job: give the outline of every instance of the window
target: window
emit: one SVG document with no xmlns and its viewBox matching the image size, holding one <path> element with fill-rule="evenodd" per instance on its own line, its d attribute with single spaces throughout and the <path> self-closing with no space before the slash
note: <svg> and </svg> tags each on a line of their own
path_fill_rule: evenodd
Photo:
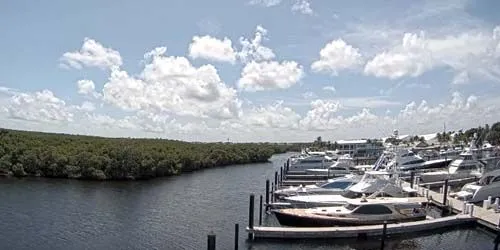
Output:
<svg viewBox="0 0 500 250">
<path fill-rule="evenodd" d="M 500 176 L 498 176 L 494 178 L 492 182 L 492 183 L 495 182 L 499 182 L 500 180 Z"/>
<path fill-rule="evenodd" d="M 362 195 L 362 193 L 355 192 L 348 190 L 346 190 L 342 195 L 343 197 L 348 198 L 360 198 Z M 365 194 L 368 195 L 370 194 Z"/>
<path fill-rule="evenodd" d="M 330 182 L 332 183 L 328 183 L 320 187 L 323 187 L 321 188 L 336 189 L 345 189 L 351 185 L 352 185 L 352 182 Z"/>
<path fill-rule="evenodd" d="M 425 162 L 423 159 L 417 159 L 419 160 L 415 160 L 407 162 L 401 165 L 406 165 L 417 164 Z"/>
<path fill-rule="evenodd" d="M 382 205 L 368 204 L 370 205 L 363 205 L 356 209 L 353 213 L 360 214 L 392 214 L 392 211 L 388 208 L 386 206 Z"/>
</svg>

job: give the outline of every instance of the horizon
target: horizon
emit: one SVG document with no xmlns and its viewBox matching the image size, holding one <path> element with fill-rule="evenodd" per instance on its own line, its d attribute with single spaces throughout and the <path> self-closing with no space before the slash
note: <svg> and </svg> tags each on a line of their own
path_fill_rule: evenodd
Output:
<svg viewBox="0 0 500 250">
<path fill-rule="evenodd" d="M 422 135 L 442 132 L 444 123 L 448 132 L 496 123 L 500 108 L 500 18 L 495 11 L 500 3 L 492 0 L 399 1 L 388 4 L 382 0 L 366 2 L 358 0 L 336 3 L 325 0 L 220 0 L 215 2 L 150 0 L 141 2 L 126 0 L 118 5 L 94 0 L 83 3 L 59 1 L 45 3 L 1 2 L 0 7 L 5 13 L 0 19 L 4 26 L 0 49 L 0 122 L 2 127 L 19 130 L 119 138 L 156 138 L 194 142 L 250 142 L 303 143 L 314 141 L 319 135 L 325 141 L 389 137 L 394 129 L 405 135 Z"/>
</svg>

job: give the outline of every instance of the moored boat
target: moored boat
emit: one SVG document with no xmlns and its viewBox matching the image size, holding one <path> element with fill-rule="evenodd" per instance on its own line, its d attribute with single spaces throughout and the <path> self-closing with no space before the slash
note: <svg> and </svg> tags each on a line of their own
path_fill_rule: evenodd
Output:
<svg viewBox="0 0 500 250">
<path fill-rule="evenodd" d="M 387 223 L 391 223 L 426 220 L 426 212 L 421 203 L 416 202 L 412 202 L 407 199 L 397 202 L 391 199 L 380 198 L 370 199 L 362 199 L 351 200 L 346 205 L 339 206 L 299 209 L 300 208 L 289 208 L 276 210 L 274 213 L 280 224 L 285 226 L 306 227 L 321 227 L 344 226 L 369 225 Z"/>
</svg>

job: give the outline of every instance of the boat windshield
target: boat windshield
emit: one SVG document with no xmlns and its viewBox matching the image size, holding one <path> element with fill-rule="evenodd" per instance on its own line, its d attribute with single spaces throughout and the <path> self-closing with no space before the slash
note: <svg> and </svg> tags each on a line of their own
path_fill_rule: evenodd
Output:
<svg viewBox="0 0 500 250">
<path fill-rule="evenodd" d="M 351 210 L 351 211 L 357 208 L 358 206 L 359 205 L 351 204 L 347 203 L 349 204 L 345 204 L 344 206 L 347 210 Z"/>
<path fill-rule="evenodd" d="M 362 197 L 362 193 L 354 192 L 350 190 L 347 190 L 342 193 L 342 195 L 343 197 L 348 198 L 358 198 Z"/>
</svg>

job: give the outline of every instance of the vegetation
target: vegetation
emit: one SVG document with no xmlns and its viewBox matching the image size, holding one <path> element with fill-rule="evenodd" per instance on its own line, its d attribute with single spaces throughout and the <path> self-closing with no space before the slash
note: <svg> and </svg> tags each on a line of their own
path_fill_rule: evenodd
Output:
<svg viewBox="0 0 500 250">
<path fill-rule="evenodd" d="M 147 179 L 156 177 L 167 176 L 208 168 L 219 166 L 260 162 L 265 162 L 274 154 L 294 150 L 300 150 L 300 145 L 294 144 L 250 143 L 191 143 L 173 140 L 157 139 L 143 139 L 109 138 L 21 131 L 0 129 L 0 175 L 29 176 L 39 176 L 61 178 L 93 179 L 100 180 Z"/>
</svg>

